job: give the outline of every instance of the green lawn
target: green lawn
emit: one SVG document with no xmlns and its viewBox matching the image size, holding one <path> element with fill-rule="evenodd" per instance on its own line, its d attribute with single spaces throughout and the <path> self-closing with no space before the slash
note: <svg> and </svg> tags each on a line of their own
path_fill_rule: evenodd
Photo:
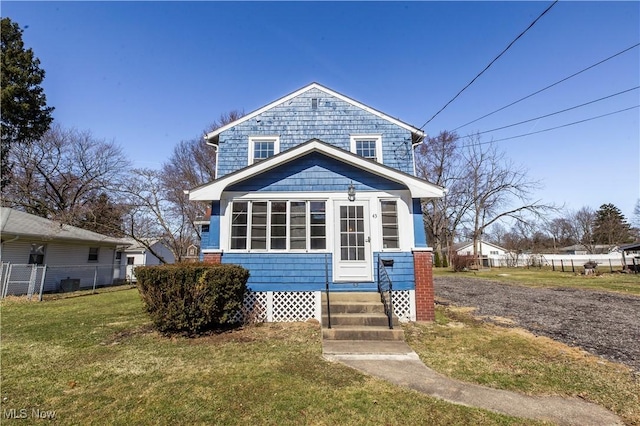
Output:
<svg viewBox="0 0 640 426">
<path fill-rule="evenodd" d="M 436 425 L 467 424 L 502 425 L 535 424 L 481 410 L 449 404 L 363 375 L 342 365 L 330 363 L 321 358 L 320 326 L 306 323 L 286 324 L 267 324 L 195 339 L 161 336 L 151 330 L 136 289 L 41 302 L 2 301 L 1 386 L 3 425 L 14 412 L 20 417 L 22 409 L 32 421 L 34 410 L 55 411 L 54 423 L 65 424 L 302 424 L 399 424 L 431 424 Z"/>
<path fill-rule="evenodd" d="M 1 393 L 3 424 L 24 411 L 31 421 L 37 412 L 55 411 L 54 424 L 342 424 L 517 425 L 538 423 L 446 403 L 359 373 L 339 364 L 330 363 L 321 358 L 321 339 L 318 325 L 304 323 L 259 325 L 201 338 L 165 337 L 152 331 L 136 290 L 132 289 L 81 297 L 33 302 L 10 300 L 1 303 Z M 502 388 L 523 390 L 535 394 L 579 395 L 613 410 L 631 424 L 640 424 L 638 383 L 625 368 L 580 354 L 559 344 L 557 352 L 549 352 L 549 343 L 536 338 L 476 322 L 462 313 L 449 310 L 439 310 L 437 323 L 406 326 L 408 340 L 427 364 L 454 377 Z M 513 359 L 513 344 L 523 353 Z M 557 374 L 564 379 L 548 383 Z"/>
<path fill-rule="evenodd" d="M 457 276 L 492 280 L 511 284 L 524 285 L 534 287 L 568 287 L 617 292 L 627 294 L 640 295 L 640 274 L 632 274 L 612 273 L 606 268 L 600 271 L 595 275 L 586 276 L 579 273 L 553 271 L 549 268 L 494 268 L 485 270 L 461 272 L 454 272 L 448 268 L 434 268 L 434 276 Z"/>
</svg>

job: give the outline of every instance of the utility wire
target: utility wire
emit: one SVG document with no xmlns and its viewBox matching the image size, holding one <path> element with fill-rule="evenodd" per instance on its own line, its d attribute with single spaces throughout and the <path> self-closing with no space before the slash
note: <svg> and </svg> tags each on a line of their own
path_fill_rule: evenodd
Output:
<svg viewBox="0 0 640 426">
<path fill-rule="evenodd" d="M 429 123 L 438 115 L 450 104 L 464 91 L 472 84 L 495 62 L 520 38 L 531 28 L 536 24 L 538 20 L 550 10 L 559 0 L 555 0 L 552 4 L 539 15 L 527 28 L 523 31 L 499 54 L 478 74 L 464 87 L 449 101 L 437 112 L 420 127 L 421 130 Z"/>
<path fill-rule="evenodd" d="M 522 124 L 556 115 L 565 112 L 598 102 L 607 99 L 629 92 L 640 88 L 640 86 L 636 86 L 636 87 L 629 89 L 607 96 L 588 102 L 568 108 L 544 115 L 512 124 L 488 130 L 475 133 L 473 134 L 483 134 L 492 132 L 516 126 Z"/>
<path fill-rule="evenodd" d="M 536 134 L 550 131 L 574 125 L 590 121 L 612 115 L 628 111 L 635 108 L 639 108 L 640 104 L 635 106 L 631 107 L 609 113 L 574 122 L 542 130 L 506 138 L 491 140 L 492 141 L 473 143 L 465 145 L 463 147 L 476 146 L 514 139 Z"/>
<path fill-rule="evenodd" d="M 640 42 L 613 55 L 577 72 L 552 84 L 545 87 L 531 94 L 517 100 L 507 105 L 489 113 L 471 121 L 455 128 L 454 131 L 492 115 L 516 104 L 533 96 L 538 94 L 563 82 L 599 65 L 624 53 L 640 45 Z"/>
</svg>

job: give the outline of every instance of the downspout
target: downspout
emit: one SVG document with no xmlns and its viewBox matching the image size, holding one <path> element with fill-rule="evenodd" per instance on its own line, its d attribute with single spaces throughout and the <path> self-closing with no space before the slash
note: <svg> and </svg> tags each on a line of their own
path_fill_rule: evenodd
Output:
<svg viewBox="0 0 640 426">
<path fill-rule="evenodd" d="M 18 235 L 13 238 L 9 240 L 3 241 L 2 240 L 2 244 L 11 243 L 19 239 L 21 237 Z"/>
<path fill-rule="evenodd" d="M 413 175 L 417 177 L 416 171 L 416 167 L 415 150 L 417 146 L 423 143 L 426 135 L 424 136 L 420 137 L 419 136 L 417 141 L 412 143 L 411 148 L 412 159 L 413 171 Z"/>
<path fill-rule="evenodd" d="M 212 142 L 208 139 L 206 133 L 204 136 L 205 143 L 209 146 L 213 147 L 215 150 L 215 155 L 216 153 L 215 160 L 215 174 L 214 179 L 217 179 L 218 175 L 218 165 L 219 147 L 218 143 L 214 142 Z"/>
</svg>

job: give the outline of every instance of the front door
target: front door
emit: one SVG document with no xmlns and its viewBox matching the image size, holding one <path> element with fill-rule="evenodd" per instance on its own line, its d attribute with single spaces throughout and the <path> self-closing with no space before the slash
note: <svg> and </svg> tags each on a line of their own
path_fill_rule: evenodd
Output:
<svg viewBox="0 0 640 426">
<path fill-rule="evenodd" d="M 334 258 L 334 281 L 351 282 L 361 282 L 372 281 L 372 258 L 370 236 L 368 202 L 347 202 L 341 201 L 335 203 L 335 220 L 336 228 Z"/>
</svg>

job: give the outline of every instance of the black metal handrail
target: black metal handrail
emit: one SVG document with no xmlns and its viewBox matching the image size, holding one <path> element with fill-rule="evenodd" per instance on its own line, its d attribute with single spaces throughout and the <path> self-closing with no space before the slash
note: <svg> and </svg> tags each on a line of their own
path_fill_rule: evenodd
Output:
<svg viewBox="0 0 640 426">
<path fill-rule="evenodd" d="M 329 255 L 325 254 L 325 290 L 326 294 L 327 312 L 327 324 L 329 329 L 331 329 L 331 323 L 330 300 L 329 282 L 328 265 L 328 256 Z"/>
<path fill-rule="evenodd" d="M 383 303 L 385 312 L 388 318 L 388 324 L 390 329 L 393 329 L 393 306 L 392 283 L 385 266 L 386 261 L 379 256 L 378 257 L 378 267 L 377 271 L 378 279 L 378 290 L 381 296 L 381 299 Z"/>
</svg>

